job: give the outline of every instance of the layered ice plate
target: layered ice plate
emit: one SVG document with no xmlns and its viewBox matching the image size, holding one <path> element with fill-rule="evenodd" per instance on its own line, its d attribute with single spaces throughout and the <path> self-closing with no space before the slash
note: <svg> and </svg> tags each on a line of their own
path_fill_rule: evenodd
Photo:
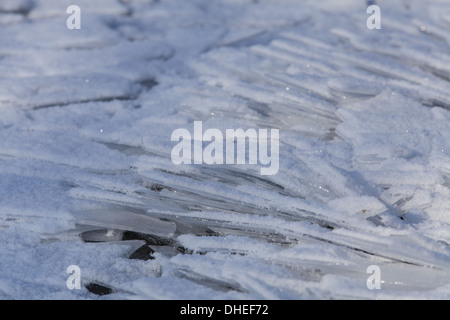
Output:
<svg viewBox="0 0 450 320">
<path fill-rule="evenodd" d="M 66 29 L 68 1 L 33 0 L 3 1 L 0 5 L 0 239 L 0 299 L 305 299 L 450 299 L 450 5 L 442 0 L 375 1 L 382 11 L 381 30 L 367 30 L 366 0 L 324 1 L 222 1 L 80 0 L 82 30 Z M 202 121 L 204 129 L 271 128 L 280 130 L 279 172 L 272 176 L 261 176 L 257 165 L 175 165 L 171 160 L 171 133 L 178 128 L 192 128 L 194 121 Z M 69 265 L 78 265 L 82 272 L 82 289 L 70 290 L 66 285 Z M 369 290 L 367 267 L 375 265 L 381 269 L 381 290 Z M 87 290 L 92 283 L 111 288 L 111 294 L 99 297 Z"/>
</svg>

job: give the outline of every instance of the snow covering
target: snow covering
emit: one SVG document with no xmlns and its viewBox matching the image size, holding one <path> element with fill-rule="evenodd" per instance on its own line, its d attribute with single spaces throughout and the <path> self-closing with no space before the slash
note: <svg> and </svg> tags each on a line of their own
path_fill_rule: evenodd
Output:
<svg viewBox="0 0 450 320">
<path fill-rule="evenodd" d="M 446 299 L 450 297 L 450 5 L 447 0 L 374 1 L 381 9 L 381 29 L 369 30 L 366 26 L 368 3 L 362 0 L 265 0 L 261 1 L 239 0 L 121 0 L 1 0 L 0 13 L 0 299 Z M 257 165 L 175 165 L 169 156 L 175 144 L 170 138 L 176 128 L 192 129 L 194 121 L 202 121 L 204 129 L 271 128 L 280 130 L 279 172 L 272 176 L 261 176 Z M 66 8 L 74 4 L 81 8 L 81 30 L 68 30 Z M 66 284 L 70 264 L 81 269 L 81 289 L 70 290 Z M 368 266 L 380 266 L 381 289 L 368 289 Z M 87 290 L 92 282 L 112 289 L 112 294 L 100 296 Z M 137 251 L 151 248 L 146 258 L 130 259 Z"/>
</svg>

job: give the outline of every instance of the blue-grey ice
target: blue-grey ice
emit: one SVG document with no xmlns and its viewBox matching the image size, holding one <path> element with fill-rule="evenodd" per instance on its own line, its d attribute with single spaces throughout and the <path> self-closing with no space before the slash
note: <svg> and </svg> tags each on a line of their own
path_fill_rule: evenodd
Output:
<svg viewBox="0 0 450 320">
<path fill-rule="evenodd" d="M 69 30 L 66 25 L 71 0 L 1 0 L 0 13 L 0 299 L 210 299 L 450 299 L 450 4 L 443 0 L 362 1 L 234 0 L 120 0 L 76 1 L 81 10 L 81 29 Z M 171 133 L 178 128 L 192 129 L 195 121 L 202 121 L 203 129 L 280 129 L 279 170 L 275 175 L 261 176 L 259 164 L 173 164 Z M 96 297 L 85 288 L 70 291 L 66 284 L 70 264 L 81 268 L 83 285 L 96 281 L 114 289 L 111 295 Z M 381 29 L 367 29 L 367 6 L 376 3 L 381 9 Z M 379 266 L 381 289 L 370 289 L 370 266 Z M 141 245 L 151 247 L 151 259 L 129 259 Z"/>
</svg>

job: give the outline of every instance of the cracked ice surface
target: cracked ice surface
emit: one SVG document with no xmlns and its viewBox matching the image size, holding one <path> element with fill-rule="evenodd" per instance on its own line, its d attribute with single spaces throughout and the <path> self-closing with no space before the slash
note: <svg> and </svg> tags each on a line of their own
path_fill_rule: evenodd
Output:
<svg viewBox="0 0 450 320">
<path fill-rule="evenodd" d="M 0 299 L 96 299 L 83 285 L 81 290 L 69 290 L 66 285 L 68 265 L 79 265 L 83 284 L 98 283 L 114 290 L 106 299 L 152 298 L 157 299 L 229 299 L 450 298 L 450 5 L 444 0 L 376 1 L 382 11 L 382 30 L 366 29 L 367 5 L 363 0 L 328 1 L 215 1 L 77 0 L 82 12 L 82 30 L 66 29 L 66 9 L 73 1 L 29 0 L 2 0 L 0 12 Z M 194 121 L 203 121 L 203 128 L 275 128 L 280 130 L 280 163 L 277 175 L 259 176 L 259 168 L 251 165 L 173 165 L 170 156 L 173 145 L 171 134 L 176 127 L 192 130 Z M 369 290 L 366 285 L 369 265 L 381 267 L 381 290 Z M 151 259 L 128 259 L 141 246 L 151 247 Z"/>
</svg>

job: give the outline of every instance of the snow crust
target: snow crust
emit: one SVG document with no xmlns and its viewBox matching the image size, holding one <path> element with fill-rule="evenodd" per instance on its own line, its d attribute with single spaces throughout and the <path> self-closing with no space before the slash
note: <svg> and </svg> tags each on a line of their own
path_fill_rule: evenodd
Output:
<svg viewBox="0 0 450 320">
<path fill-rule="evenodd" d="M 82 30 L 66 29 L 66 9 L 74 1 L 30 0 L 0 1 L 0 299 L 450 299 L 450 5 L 444 0 L 375 1 L 381 7 L 381 30 L 366 29 L 367 3 L 361 0 L 324 1 L 272 0 L 198 0 L 182 1 L 120 0 L 76 1 L 82 12 Z M 271 128 L 280 129 L 280 163 L 277 175 L 259 176 L 259 168 L 251 165 L 174 165 L 170 159 L 172 131 L 178 128 L 192 129 L 194 121 L 202 121 L 204 129 Z M 144 241 L 107 239 L 104 229 L 135 232 L 164 239 L 164 244 L 149 246 L 155 251 L 149 261 L 128 258 Z M 114 289 L 111 295 L 98 296 L 85 289 L 69 290 L 66 285 L 68 265 L 79 265 L 83 284 L 96 282 Z M 381 290 L 369 290 L 366 284 L 370 264 L 381 269 Z M 93 230 L 91 238 L 104 241 L 94 243 L 83 241 L 81 233 Z"/>
</svg>

